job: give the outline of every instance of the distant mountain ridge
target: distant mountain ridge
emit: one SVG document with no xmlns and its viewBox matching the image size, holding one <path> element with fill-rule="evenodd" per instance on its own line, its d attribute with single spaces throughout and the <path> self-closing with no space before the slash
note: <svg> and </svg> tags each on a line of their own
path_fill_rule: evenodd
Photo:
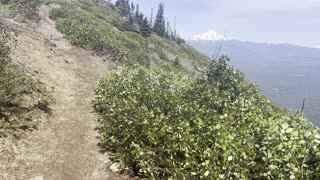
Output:
<svg viewBox="0 0 320 180">
<path fill-rule="evenodd" d="M 220 40 L 227 41 L 234 41 L 250 43 L 262 44 L 277 45 L 281 45 L 296 46 L 300 47 L 309 48 L 319 49 L 320 48 L 320 44 L 319 46 L 305 46 L 293 44 L 285 43 L 281 43 L 263 42 L 257 42 L 244 40 L 240 40 L 229 37 L 225 35 L 223 35 L 219 33 L 214 30 L 209 30 L 209 31 L 202 34 L 195 35 L 188 39 L 188 41 L 222 41 Z"/>
</svg>

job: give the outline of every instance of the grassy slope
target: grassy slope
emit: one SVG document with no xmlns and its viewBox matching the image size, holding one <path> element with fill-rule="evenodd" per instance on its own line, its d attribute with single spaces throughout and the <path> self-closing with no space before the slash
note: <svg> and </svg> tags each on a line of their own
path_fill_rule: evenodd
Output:
<svg viewBox="0 0 320 180">
<path fill-rule="evenodd" d="M 46 2 L 51 8 L 53 6 L 50 17 L 56 21 L 58 29 L 66 35 L 69 40 L 75 45 L 86 48 L 95 50 L 97 53 L 109 55 L 116 61 L 129 65 L 137 63 L 144 66 L 154 65 L 170 69 L 181 71 L 193 71 L 197 67 L 203 67 L 208 65 L 210 60 L 209 58 L 187 45 L 179 45 L 176 43 L 160 37 L 154 34 L 150 38 L 145 38 L 135 32 L 125 31 L 123 27 L 126 25 L 127 19 L 120 17 L 115 8 L 111 5 L 98 0 L 60 1 L 62 0 L 49 0 Z M 180 60 L 180 66 L 173 66 L 174 61 L 178 56 Z"/>
</svg>

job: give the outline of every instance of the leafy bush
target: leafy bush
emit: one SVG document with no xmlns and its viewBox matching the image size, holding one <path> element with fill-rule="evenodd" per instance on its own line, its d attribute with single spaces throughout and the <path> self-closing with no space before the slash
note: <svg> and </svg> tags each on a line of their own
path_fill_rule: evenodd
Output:
<svg viewBox="0 0 320 180">
<path fill-rule="evenodd" d="M 114 20 L 113 25 L 119 29 L 121 31 L 127 31 L 131 32 L 140 33 L 140 30 L 138 25 L 134 24 L 130 25 L 128 22 L 124 21 Z"/>
<path fill-rule="evenodd" d="M 174 66 L 180 66 L 180 60 L 178 56 L 174 59 L 173 65 L 174 63 Z"/>
<path fill-rule="evenodd" d="M 47 92 L 45 88 L 37 82 L 33 80 L 29 77 L 22 71 L 18 67 L 11 63 L 10 52 L 11 54 L 11 46 L 15 44 L 15 38 L 10 35 L 10 33 L 6 32 L 4 29 L 0 28 L 0 137 L 8 130 L 19 128 L 24 128 L 33 127 L 31 119 L 27 114 L 36 108 L 41 109 L 45 111 L 49 110 L 48 106 L 53 99 Z M 30 97 L 34 100 L 30 106 L 22 106 L 22 102 L 26 101 L 25 97 Z"/>
<path fill-rule="evenodd" d="M 167 61 L 169 61 L 169 57 L 167 55 L 162 49 L 158 48 L 156 49 L 155 49 L 160 58 L 161 59 Z"/>
<path fill-rule="evenodd" d="M 98 120 L 101 124 L 101 143 L 104 148 L 113 152 L 113 159 L 126 167 L 130 167 L 135 174 L 147 179 L 320 179 L 320 136 L 316 129 L 310 125 L 299 115 L 292 115 L 275 106 L 262 95 L 257 87 L 244 80 L 244 75 L 227 65 L 228 57 L 223 57 L 216 61 L 212 62 L 210 68 L 195 79 L 182 74 L 172 73 L 157 69 L 150 69 L 139 67 L 133 69 L 127 68 L 121 68 L 102 79 L 96 89 L 95 109 L 99 112 Z"/>
</svg>

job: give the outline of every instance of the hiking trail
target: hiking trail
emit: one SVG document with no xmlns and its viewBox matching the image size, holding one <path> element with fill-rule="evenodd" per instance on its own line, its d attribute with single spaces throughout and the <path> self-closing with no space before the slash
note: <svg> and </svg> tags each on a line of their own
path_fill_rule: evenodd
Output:
<svg viewBox="0 0 320 180">
<path fill-rule="evenodd" d="M 55 27 L 55 23 L 49 19 L 49 11 L 47 6 L 41 5 L 39 12 L 41 19 L 39 23 L 31 25 L 24 25 L 18 36 L 18 45 L 14 50 L 14 62 L 20 64 L 26 69 L 33 74 L 53 92 L 56 103 L 51 106 L 52 110 L 52 115 L 39 115 L 38 119 L 39 123 L 38 130 L 28 133 L 19 140 L 14 139 L 13 137 L 9 138 L 0 139 L 0 179 L 20 180 L 93 180 L 116 179 L 125 179 L 109 169 L 112 163 L 109 159 L 108 154 L 99 153 L 100 149 L 98 146 L 99 140 L 97 139 L 98 133 L 95 129 L 97 125 L 95 118 L 96 116 L 92 104 L 94 97 L 94 89 L 97 82 L 100 78 L 114 67 L 113 63 L 104 57 L 95 56 L 93 52 L 72 46 Z"/>
</svg>

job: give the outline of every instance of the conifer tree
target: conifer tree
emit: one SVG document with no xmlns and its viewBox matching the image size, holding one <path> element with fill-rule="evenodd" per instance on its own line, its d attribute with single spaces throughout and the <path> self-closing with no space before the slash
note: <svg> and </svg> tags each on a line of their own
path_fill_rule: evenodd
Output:
<svg viewBox="0 0 320 180">
<path fill-rule="evenodd" d="M 138 17 L 138 24 L 141 25 L 144 23 L 144 14 L 141 12 Z"/>
<path fill-rule="evenodd" d="M 155 21 L 154 28 L 153 27 L 154 32 L 158 34 L 159 36 L 164 37 L 166 33 L 166 28 L 164 14 L 164 5 L 165 4 L 161 3 L 160 2 L 159 7 Z"/>
<path fill-rule="evenodd" d="M 115 4 L 115 6 L 119 8 L 120 12 L 120 13 L 122 16 L 126 16 L 130 14 L 131 10 L 129 2 L 129 0 L 117 0 Z"/>
<path fill-rule="evenodd" d="M 175 40 L 174 32 L 171 32 L 170 34 L 170 38 L 172 41 L 176 41 Z"/>
<path fill-rule="evenodd" d="M 150 22 L 150 26 L 152 30 L 153 28 L 153 8 L 151 8 L 151 13 Z"/>
<path fill-rule="evenodd" d="M 139 4 L 137 4 L 136 7 L 135 19 L 138 21 L 139 15 L 140 13 L 139 8 Z"/>
<path fill-rule="evenodd" d="M 135 6 L 133 2 L 131 4 L 131 13 L 134 13 L 135 9 Z"/>
<path fill-rule="evenodd" d="M 133 15 L 130 15 L 129 18 L 129 25 L 133 25 L 134 23 L 134 19 Z"/>
<path fill-rule="evenodd" d="M 178 34 L 175 39 L 176 39 L 175 42 L 178 42 L 176 43 L 180 45 L 185 43 L 185 40 L 182 38 L 181 38 L 179 34 Z"/>
<path fill-rule="evenodd" d="M 152 29 L 151 29 L 147 18 L 145 17 L 143 21 L 142 22 L 141 26 L 140 31 L 142 35 L 142 36 L 146 37 L 150 37 L 152 33 Z"/>
</svg>

